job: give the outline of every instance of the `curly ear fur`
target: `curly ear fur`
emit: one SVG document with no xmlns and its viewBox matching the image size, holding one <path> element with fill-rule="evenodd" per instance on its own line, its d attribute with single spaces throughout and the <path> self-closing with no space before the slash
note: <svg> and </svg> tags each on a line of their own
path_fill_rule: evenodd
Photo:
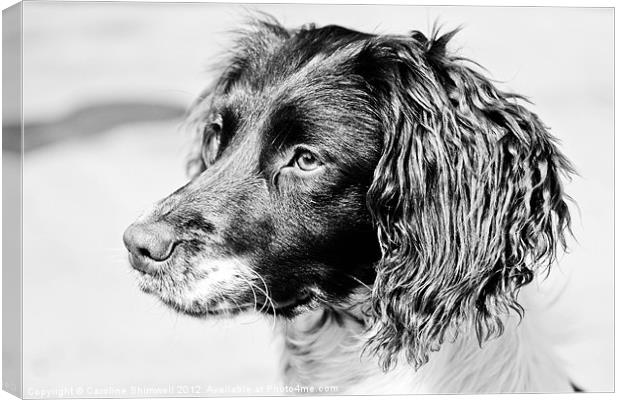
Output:
<svg viewBox="0 0 620 400">
<path fill-rule="evenodd" d="M 502 334 L 502 316 L 512 310 L 523 314 L 517 299 L 519 288 L 531 281 L 536 270 L 547 268 L 556 258 L 556 245 L 566 248 L 565 232 L 571 222 L 559 175 L 572 173 L 570 163 L 557 149 L 555 142 L 537 116 L 520 105 L 521 96 L 499 90 L 483 75 L 466 65 L 466 60 L 446 53 L 446 45 L 455 32 L 438 37 L 436 33 L 429 39 L 417 31 L 410 37 L 380 37 L 364 51 L 364 71 L 370 71 L 368 57 L 372 52 L 375 73 L 372 82 L 378 96 L 383 97 L 386 126 L 383 151 L 367 199 L 377 229 L 383 257 L 376 267 L 377 276 L 372 296 L 372 308 L 376 332 L 368 344 L 380 357 L 384 369 L 390 368 L 401 350 L 416 368 L 428 361 L 429 353 L 438 349 L 446 338 L 455 339 L 460 325 L 473 323 L 480 343 Z"/>
</svg>

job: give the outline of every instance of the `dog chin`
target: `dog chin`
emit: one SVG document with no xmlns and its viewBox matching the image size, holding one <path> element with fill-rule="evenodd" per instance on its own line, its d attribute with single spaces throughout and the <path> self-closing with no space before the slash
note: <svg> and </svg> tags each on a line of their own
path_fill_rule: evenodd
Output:
<svg viewBox="0 0 620 400">
<path fill-rule="evenodd" d="M 185 298 L 181 295 L 171 296 L 166 292 L 162 292 L 160 288 L 149 284 L 149 280 L 147 279 L 140 284 L 140 289 L 144 292 L 155 296 L 166 305 L 178 313 L 197 318 L 227 318 L 234 317 L 240 314 L 254 312 L 269 317 L 277 317 L 287 319 L 291 319 L 318 306 L 318 301 L 311 295 L 307 294 L 303 294 L 285 301 L 270 301 L 263 299 L 254 302 L 253 295 L 250 295 L 251 300 L 222 296 L 217 296 L 219 299 L 189 299 Z"/>
<path fill-rule="evenodd" d="M 254 311 L 265 315 L 292 318 L 317 306 L 318 302 L 313 290 L 304 290 L 288 298 L 275 300 L 265 295 L 265 290 L 256 284 L 248 286 L 249 276 L 242 278 L 229 272 L 222 273 L 222 269 L 213 269 L 209 274 L 193 281 L 182 282 L 179 275 L 174 277 L 168 272 L 153 275 L 134 270 L 138 287 L 145 293 L 156 296 L 165 304 L 177 312 L 194 317 L 202 318 L 235 316 L 241 313 Z M 238 269 L 239 263 L 235 263 Z"/>
<path fill-rule="evenodd" d="M 176 312 L 195 318 L 231 318 L 245 313 L 256 312 L 267 317 L 275 316 L 286 319 L 290 319 L 306 311 L 312 309 L 311 300 L 303 299 L 292 300 L 286 303 L 267 304 L 237 304 L 233 301 L 224 300 L 217 302 L 208 302 L 202 303 L 196 302 L 189 304 L 184 302 L 158 296 L 161 301 Z"/>
</svg>

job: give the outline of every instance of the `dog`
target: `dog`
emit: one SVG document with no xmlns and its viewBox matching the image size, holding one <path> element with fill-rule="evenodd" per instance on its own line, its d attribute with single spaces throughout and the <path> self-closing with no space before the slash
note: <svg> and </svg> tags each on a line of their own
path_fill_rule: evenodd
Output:
<svg viewBox="0 0 620 400">
<path fill-rule="evenodd" d="M 577 390 L 549 346 L 536 315 L 527 313 L 527 284 L 549 271 L 570 235 L 570 214 L 562 182 L 575 172 L 557 142 L 521 95 L 500 90 L 474 63 L 447 50 L 456 31 L 391 35 L 368 34 L 341 27 L 308 25 L 291 31 L 267 16 L 250 23 L 237 37 L 216 81 L 196 99 L 187 117 L 195 136 L 188 164 L 189 182 L 164 199 L 127 228 L 123 238 L 142 291 L 153 294 L 176 311 L 196 317 L 227 316 L 254 310 L 277 319 L 283 344 L 283 377 L 287 384 L 337 387 L 341 393 L 402 393 L 556 392 Z"/>
</svg>

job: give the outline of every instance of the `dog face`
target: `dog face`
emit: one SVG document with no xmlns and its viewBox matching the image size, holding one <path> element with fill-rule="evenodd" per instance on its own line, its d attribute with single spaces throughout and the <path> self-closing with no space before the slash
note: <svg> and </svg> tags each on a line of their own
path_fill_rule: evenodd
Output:
<svg viewBox="0 0 620 400">
<path fill-rule="evenodd" d="M 470 320 L 482 341 L 502 332 L 501 315 L 512 309 L 521 311 L 516 298 L 519 287 L 531 281 L 534 272 L 554 261 L 556 244 L 564 245 L 563 232 L 570 221 L 558 175 L 571 169 L 538 118 L 518 103 L 519 96 L 499 91 L 488 80 L 444 49 L 453 33 L 428 39 L 418 31 L 409 36 L 369 35 L 334 26 L 289 31 L 272 22 L 257 22 L 238 41 L 220 78 L 193 106 L 190 120 L 200 134 L 190 161 L 192 181 L 159 202 L 126 230 L 124 238 L 142 289 L 154 294 L 180 312 L 198 316 L 236 312 L 253 308 L 290 317 L 310 306 L 342 304 L 359 287 L 373 287 L 368 296 L 369 322 L 375 332 L 369 343 L 387 368 L 402 349 L 412 364 L 422 365 L 452 329 Z"/>
<path fill-rule="evenodd" d="M 246 44 L 238 52 L 254 50 L 256 55 L 238 53 L 216 86 L 195 104 L 192 117 L 201 132 L 200 156 L 193 160 L 196 169 L 190 182 L 159 203 L 126 233 L 132 264 L 138 268 L 142 287 L 183 312 L 199 315 L 239 311 L 255 305 L 267 312 L 291 315 L 302 305 L 318 301 L 337 301 L 345 297 L 361 282 L 372 284 L 374 276 L 373 264 L 380 256 L 376 235 L 366 204 L 366 197 L 380 153 L 381 141 L 378 117 L 372 114 L 369 95 L 350 69 L 350 51 L 334 55 L 307 46 L 312 37 L 283 45 L 279 50 L 269 49 L 289 35 L 286 31 L 266 30 L 253 40 L 267 43 Z"/>
</svg>

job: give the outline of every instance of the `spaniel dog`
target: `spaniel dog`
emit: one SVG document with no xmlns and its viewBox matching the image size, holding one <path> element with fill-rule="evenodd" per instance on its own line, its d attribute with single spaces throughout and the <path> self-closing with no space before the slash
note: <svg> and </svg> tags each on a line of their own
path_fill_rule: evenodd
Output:
<svg viewBox="0 0 620 400">
<path fill-rule="evenodd" d="M 284 380 L 292 384 L 336 387 L 343 393 L 438 393 L 569 391 L 575 389 L 533 317 L 525 313 L 526 285 L 555 262 L 557 251 L 565 250 L 570 218 L 561 180 L 573 171 L 540 118 L 525 107 L 523 96 L 501 90 L 472 62 L 446 50 L 455 32 L 443 34 L 374 35 L 335 26 L 307 26 L 291 31 L 268 18 L 252 22 L 238 37 L 218 78 L 193 104 L 188 120 L 198 134 L 189 162 L 190 182 L 159 202 L 128 228 L 123 237 L 142 290 L 153 294 L 179 312 L 202 318 L 254 310 L 272 316 L 281 328 Z"/>
</svg>

